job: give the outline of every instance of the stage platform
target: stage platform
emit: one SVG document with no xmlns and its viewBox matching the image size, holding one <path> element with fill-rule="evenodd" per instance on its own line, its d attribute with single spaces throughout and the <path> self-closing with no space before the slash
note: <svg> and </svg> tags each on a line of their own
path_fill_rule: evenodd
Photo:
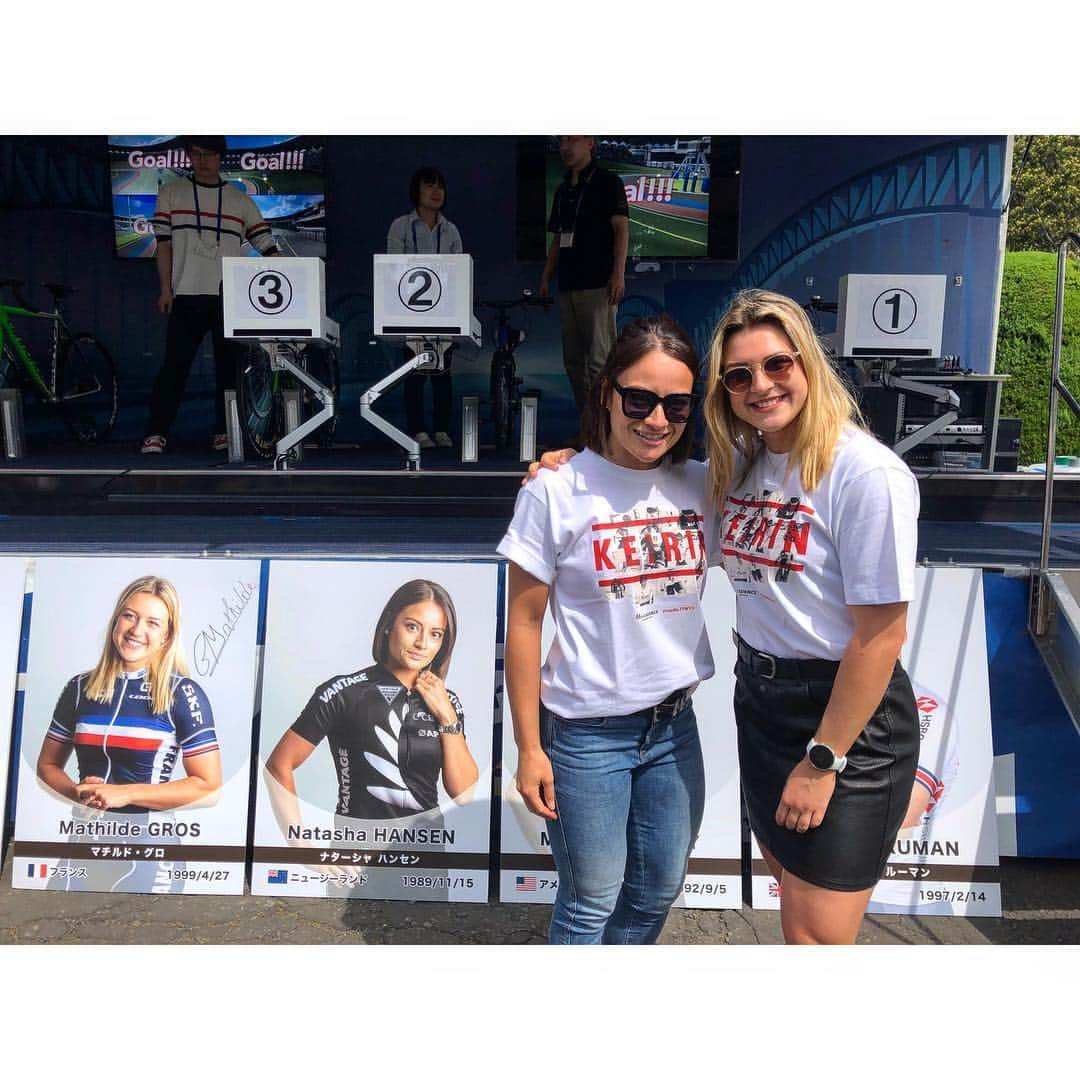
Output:
<svg viewBox="0 0 1080 1080">
<path fill-rule="evenodd" d="M 512 513 L 524 469 L 515 450 L 481 446 L 479 463 L 462 464 L 458 449 L 425 450 L 420 471 L 406 471 L 395 447 L 382 443 L 305 447 L 303 462 L 281 472 L 264 460 L 230 464 L 201 444 L 183 444 L 162 455 L 141 455 L 135 442 L 86 449 L 60 444 L 37 447 L 20 460 L 0 462 L 0 551 L 36 553 L 83 551 L 168 552 L 251 555 L 412 556 L 490 557 Z M 921 472 L 920 560 L 983 566 L 1032 566 L 1038 562 L 1045 485 L 1039 474 L 964 472 Z M 1058 475 L 1055 480 L 1051 565 L 1080 567 L 1080 475 Z"/>
</svg>

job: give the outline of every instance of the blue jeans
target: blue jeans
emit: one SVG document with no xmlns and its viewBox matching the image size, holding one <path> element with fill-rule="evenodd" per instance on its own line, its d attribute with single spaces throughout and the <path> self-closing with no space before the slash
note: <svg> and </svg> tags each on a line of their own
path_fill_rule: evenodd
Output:
<svg viewBox="0 0 1080 1080">
<path fill-rule="evenodd" d="M 694 711 L 690 705 L 677 716 L 652 723 L 649 712 L 569 721 L 541 708 L 541 740 L 553 766 L 557 820 L 548 822 L 548 835 L 560 879 L 548 937 L 551 944 L 651 944 L 658 938 L 669 910 L 683 886 L 689 854 L 701 824 L 704 801 L 704 767 Z"/>
</svg>

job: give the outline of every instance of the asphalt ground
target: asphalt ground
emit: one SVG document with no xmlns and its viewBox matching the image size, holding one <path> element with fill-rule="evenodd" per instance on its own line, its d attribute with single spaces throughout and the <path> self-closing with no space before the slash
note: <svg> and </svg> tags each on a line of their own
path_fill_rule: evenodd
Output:
<svg viewBox="0 0 1080 1080">
<path fill-rule="evenodd" d="M 0 950 L 0 1036 L 8 1076 L 69 1074 L 78 1065 L 107 1068 L 110 1080 L 191 1080 L 191 1076 L 295 1075 L 316 1068 L 396 1077 L 430 1067 L 449 1080 L 549 1080 L 554 1075 L 631 1078 L 795 1070 L 800 1080 L 908 1077 L 913 1069 L 991 1080 L 1066 1074 L 1075 1053 L 1075 1011 L 1080 985 L 1080 861 L 1002 860 L 1004 911 L 1002 918 L 867 916 L 858 943 L 946 945 L 933 951 L 876 948 L 782 949 L 778 912 L 675 910 L 656 949 L 525 949 L 545 941 L 547 906 L 48 892 L 11 889 L 9 854 L 0 887 L 0 942 L 32 946 Z M 342 950 L 346 944 L 390 944 L 414 948 Z M 742 949 L 706 948 L 723 944 L 762 946 Z"/>
<path fill-rule="evenodd" d="M 549 914 L 547 905 L 452 903 L 228 896 L 114 894 L 13 889 L 11 883 L 11 851 L 4 861 L 0 901 L 0 944 L 130 945 L 476 945 L 503 946 L 544 944 Z M 999 918 L 867 915 L 858 938 L 858 944 L 1061 946 L 1080 943 L 1080 861 L 1016 859 L 1002 859 L 1003 916 Z M 754 910 L 745 905 L 737 910 L 676 909 L 671 912 L 659 943 L 663 945 L 782 945 L 779 912 Z"/>
</svg>

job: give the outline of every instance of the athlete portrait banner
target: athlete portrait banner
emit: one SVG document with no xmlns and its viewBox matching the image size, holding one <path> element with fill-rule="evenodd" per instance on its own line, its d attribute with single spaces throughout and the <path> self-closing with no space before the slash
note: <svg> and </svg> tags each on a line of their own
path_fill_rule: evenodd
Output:
<svg viewBox="0 0 1080 1080">
<path fill-rule="evenodd" d="M 0 844 L 6 843 L 7 816 L 6 807 L 2 803 L 6 792 L 17 680 L 17 669 L 27 567 L 27 560 L 15 557 L 1 557 L 0 562 Z"/>
<path fill-rule="evenodd" d="M 701 830 L 691 852 L 684 889 L 674 906 L 692 908 L 738 908 L 742 904 L 740 798 L 736 740 L 732 705 L 735 650 L 731 632 L 735 607 L 734 594 L 721 570 L 711 571 L 702 602 L 717 674 L 700 684 L 693 697 L 705 764 L 706 798 Z M 547 830 L 554 824 L 529 812 L 515 787 L 515 777 L 518 763 L 509 699 L 504 691 L 500 865 L 500 899 L 504 902 L 553 903 L 558 882 Z M 548 612 L 542 627 L 541 656 L 546 656 L 554 634 L 554 624 Z"/>
<path fill-rule="evenodd" d="M 494 562 L 308 561 L 273 560 L 270 565 L 251 890 L 256 894 L 486 902 L 488 893 L 491 773 L 498 568 Z"/>
<path fill-rule="evenodd" d="M 916 695 L 920 727 L 920 752 L 916 778 L 905 817 L 882 879 L 873 892 L 868 910 L 875 913 L 935 915 L 1001 916 L 1001 898 L 994 796 L 988 672 L 981 570 L 964 568 L 919 568 L 916 572 L 916 592 L 908 612 L 908 638 L 901 656 Z M 779 891 L 753 843 L 753 907 L 778 907 Z"/>
<path fill-rule="evenodd" d="M 12 882 L 16 887 L 81 891 L 242 894 L 244 881 L 261 563 L 252 560 L 137 558 L 45 558 L 35 565 L 21 745 Z"/>
</svg>

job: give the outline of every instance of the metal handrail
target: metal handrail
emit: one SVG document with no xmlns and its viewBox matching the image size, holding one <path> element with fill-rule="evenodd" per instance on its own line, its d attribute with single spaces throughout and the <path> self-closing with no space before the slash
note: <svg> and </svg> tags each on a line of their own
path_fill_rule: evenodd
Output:
<svg viewBox="0 0 1080 1080">
<path fill-rule="evenodd" d="M 1047 452 L 1045 476 L 1044 507 L 1039 570 L 1035 585 L 1031 630 L 1039 638 L 1047 633 L 1049 620 L 1049 600 L 1047 580 L 1051 531 L 1058 400 L 1062 397 L 1075 415 L 1080 419 L 1080 403 L 1064 384 L 1060 377 L 1063 329 L 1065 284 L 1068 249 L 1072 247 L 1080 253 L 1080 236 L 1074 233 L 1067 233 L 1059 245 L 1056 290 L 1054 330 L 1050 387 Z"/>
</svg>

